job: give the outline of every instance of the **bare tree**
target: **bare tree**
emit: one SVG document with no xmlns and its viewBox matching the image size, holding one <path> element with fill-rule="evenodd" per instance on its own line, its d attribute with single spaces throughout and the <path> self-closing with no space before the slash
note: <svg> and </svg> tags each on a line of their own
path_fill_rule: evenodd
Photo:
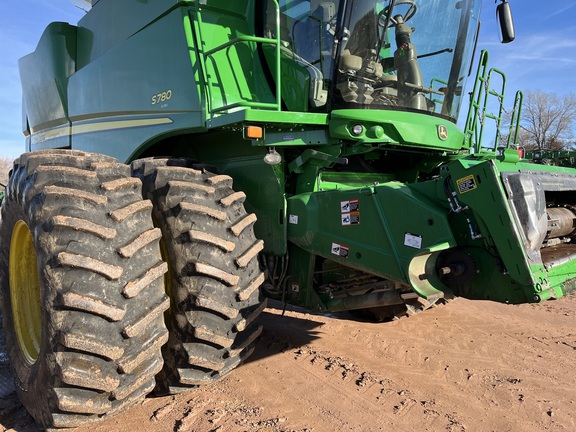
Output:
<svg viewBox="0 0 576 432">
<path fill-rule="evenodd" d="M 525 92 L 520 128 L 519 144 L 527 149 L 556 150 L 564 150 L 574 146 L 574 124 L 576 120 L 576 95 L 572 93 L 560 97 L 555 94 L 542 92 L 541 90 Z"/>
<path fill-rule="evenodd" d="M 0 157 L 0 184 L 5 185 L 7 184 L 9 170 L 12 168 L 13 162 L 11 159 L 4 157 Z M 4 189 L 1 187 L 0 185 L 0 189 Z"/>
</svg>

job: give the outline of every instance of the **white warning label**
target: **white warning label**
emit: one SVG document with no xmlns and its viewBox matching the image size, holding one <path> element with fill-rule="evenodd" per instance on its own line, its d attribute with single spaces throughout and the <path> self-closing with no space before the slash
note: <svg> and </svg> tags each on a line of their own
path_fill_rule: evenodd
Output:
<svg viewBox="0 0 576 432">
<path fill-rule="evenodd" d="M 417 249 L 421 249 L 422 245 L 422 237 L 418 235 L 416 235 L 409 233 L 405 233 L 404 245 L 410 247 Z"/>
</svg>

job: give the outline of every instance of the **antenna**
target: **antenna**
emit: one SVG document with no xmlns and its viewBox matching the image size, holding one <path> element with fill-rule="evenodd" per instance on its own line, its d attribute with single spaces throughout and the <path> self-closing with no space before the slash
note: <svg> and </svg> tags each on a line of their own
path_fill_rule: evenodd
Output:
<svg viewBox="0 0 576 432">
<path fill-rule="evenodd" d="M 91 9 L 92 5 L 92 4 L 91 0 L 69 0 L 74 6 L 87 12 Z"/>
</svg>

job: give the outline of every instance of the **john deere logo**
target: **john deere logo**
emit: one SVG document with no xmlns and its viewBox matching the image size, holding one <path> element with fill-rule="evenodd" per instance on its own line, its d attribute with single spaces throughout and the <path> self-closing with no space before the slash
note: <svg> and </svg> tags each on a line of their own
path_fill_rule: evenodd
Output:
<svg viewBox="0 0 576 432">
<path fill-rule="evenodd" d="M 438 135 L 439 139 L 443 141 L 447 140 L 448 136 L 448 131 L 446 126 L 444 125 L 439 125 L 438 128 Z"/>
</svg>

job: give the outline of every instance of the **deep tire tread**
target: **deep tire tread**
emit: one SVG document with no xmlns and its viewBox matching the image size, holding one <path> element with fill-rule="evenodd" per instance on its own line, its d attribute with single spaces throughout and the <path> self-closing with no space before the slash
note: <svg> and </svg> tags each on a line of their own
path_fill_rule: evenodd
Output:
<svg viewBox="0 0 576 432">
<path fill-rule="evenodd" d="M 247 266 L 251 261 L 255 259 L 258 255 L 264 248 L 264 242 L 261 240 L 257 240 L 254 244 L 239 257 L 236 260 L 237 266 L 243 268 Z"/>
<path fill-rule="evenodd" d="M 104 414 L 112 409 L 112 403 L 105 394 L 83 389 L 75 388 L 55 388 L 54 391 L 58 407 L 62 412 L 81 414 Z"/>
<path fill-rule="evenodd" d="M 104 341 L 98 336 L 86 334 L 85 332 L 81 331 L 75 332 L 69 331 L 61 333 L 60 342 L 62 345 L 70 350 L 79 351 L 102 357 L 111 360 L 118 360 L 123 356 L 125 349 L 121 339 L 118 341 L 114 341 L 111 345 L 110 341 Z"/>
<path fill-rule="evenodd" d="M 142 233 L 137 237 L 133 239 L 127 244 L 117 249 L 120 256 L 124 258 L 129 258 L 133 257 L 136 253 L 150 244 L 159 240 L 162 236 L 160 229 L 154 228 Z"/>
<path fill-rule="evenodd" d="M 67 187 L 55 186 L 47 186 L 44 191 L 44 192 L 48 199 L 53 198 L 57 199 L 60 198 L 71 198 L 80 199 L 88 202 L 94 205 L 99 206 L 103 206 L 107 204 L 107 199 L 105 196 L 99 195 L 81 190 Z"/>
<path fill-rule="evenodd" d="M 117 375 L 115 365 L 105 360 L 98 357 L 72 352 L 60 352 L 55 354 L 55 360 L 60 370 L 60 376 L 63 383 L 71 386 L 107 392 L 117 389 L 120 384 L 120 379 Z"/>
<path fill-rule="evenodd" d="M 126 311 L 113 305 L 92 297 L 71 292 L 63 293 L 62 300 L 62 304 L 64 308 L 90 313 L 101 316 L 109 320 L 114 322 L 122 320 L 124 318 Z"/>
<path fill-rule="evenodd" d="M 138 390 L 142 386 L 147 386 L 149 382 L 154 382 L 155 375 L 162 369 L 163 363 L 160 359 L 156 357 L 150 358 L 141 364 L 136 369 L 137 373 L 128 375 L 122 386 L 112 390 L 111 397 L 117 400 L 121 400 L 127 398 L 132 393 Z"/>
<path fill-rule="evenodd" d="M 73 268 L 79 268 L 97 273 L 105 277 L 110 280 L 115 280 L 121 278 L 123 271 L 123 267 L 116 265 L 111 265 L 88 256 L 74 253 L 60 252 L 56 257 L 61 266 Z"/>
<path fill-rule="evenodd" d="M 245 330 L 249 326 L 257 319 L 267 306 L 267 299 L 266 299 L 253 310 L 247 313 L 236 325 L 236 331 L 241 332 Z"/>
<path fill-rule="evenodd" d="M 159 264 L 146 271 L 144 274 L 126 284 L 123 290 L 123 293 L 126 298 L 132 298 L 136 296 L 144 289 L 152 283 L 157 280 L 164 276 L 164 275 L 168 270 L 167 264 L 164 262 L 160 262 Z"/>
<path fill-rule="evenodd" d="M 248 285 L 242 288 L 238 288 L 236 291 L 238 300 L 241 301 L 245 301 L 249 299 L 258 289 L 265 279 L 265 274 L 261 273 L 253 280 L 248 283 Z"/>
<path fill-rule="evenodd" d="M 265 280 L 256 258 L 263 248 L 263 243 L 254 237 L 253 226 L 256 221 L 256 215 L 246 213 L 243 204 L 246 198 L 244 192 L 232 190 L 232 177 L 224 174 L 215 175 L 198 168 L 186 159 L 148 158 L 132 163 L 133 174 L 143 180 L 144 198 L 153 201 L 153 219 L 162 232 L 171 283 L 172 300 L 169 342 L 163 350 L 166 365 L 159 377 L 157 391 L 162 392 L 180 392 L 186 388 L 217 380 L 240 364 L 250 351 L 260 331 L 255 323 L 263 308 L 259 285 Z"/>
<path fill-rule="evenodd" d="M 225 367 L 225 361 L 222 359 L 218 349 L 212 347 L 201 343 L 185 343 L 183 346 L 188 356 L 188 364 L 191 366 L 214 370 L 219 370 Z"/>
<path fill-rule="evenodd" d="M 147 326 L 157 318 L 162 316 L 164 312 L 170 308 L 170 300 L 166 295 L 159 304 L 153 305 L 150 309 L 145 311 L 141 316 L 138 316 L 134 322 L 130 323 L 123 328 L 122 334 L 127 338 L 131 338 L 136 336 L 142 332 Z"/>
<path fill-rule="evenodd" d="M 118 362 L 118 367 L 121 373 L 130 374 L 140 365 L 150 358 L 154 357 L 161 348 L 168 340 L 168 331 L 166 330 L 153 335 L 146 341 L 142 345 L 132 356 L 125 356 L 122 360 Z"/>
<path fill-rule="evenodd" d="M 163 276 L 168 269 L 161 259 L 159 244 L 160 231 L 153 226 L 151 216 L 152 202 L 142 199 L 141 181 L 131 175 L 130 167 L 119 163 L 112 157 L 73 150 L 47 150 L 23 154 L 14 164 L 2 209 L 0 266 L 6 276 L 2 282 L 3 299 L 11 299 L 7 277 L 9 246 L 13 227 L 18 220 L 25 220 L 33 236 L 41 281 L 43 318 L 41 356 L 33 367 L 34 375 L 21 358 L 13 327 L 10 302 L 3 302 L 3 315 L 9 319 L 9 326 L 5 327 L 8 351 L 19 381 L 18 392 L 22 402 L 41 428 L 73 427 L 91 423 L 124 410 L 137 403 L 155 386 L 154 376 L 163 368 L 161 346 L 169 338 L 162 315 L 169 306 L 169 300 L 165 294 Z"/>
<path fill-rule="evenodd" d="M 205 215 L 217 220 L 221 221 L 225 221 L 227 217 L 226 211 L 225 212 L 205 206 L 200 205 L 192 203 L 183 202 L 178 204 L 179 210 L 185 212 L 195 213 L 201 215 Z"/>
<path fill-rule="evenodd" d="M 144 212 L 149 213 L 152 209 L 152 203 L 148 200 L 144 200 L 142 201 L 137 201 L 126 206 L 115 210 L 110 212 L 110 216 L 117 222 L 122 222 L 131 217 L 139 213 Z"/>
<path fill-rule="evenodd" d="M 53 226 L 65 229 L 71 229 L 76 231 L 80 231 L 91 234 L 105 240 L 111 240 L 115 238 L 117 234 L 115 229 L 106 227 L 99 224 L 93 223 L 84 219 L 74 217 L 58 215 L 52 218 L 52 222 Z"/>
<path fill-rule="evenodd" d="M 252 214 L 249 214 L 238 222 L 231 226 L 230 229 L 235 236 L 240 236 L 244 230 L 251 226 L 256 222 L 257 218 L 255 214 L 251 213 Z"/>
</svg>

